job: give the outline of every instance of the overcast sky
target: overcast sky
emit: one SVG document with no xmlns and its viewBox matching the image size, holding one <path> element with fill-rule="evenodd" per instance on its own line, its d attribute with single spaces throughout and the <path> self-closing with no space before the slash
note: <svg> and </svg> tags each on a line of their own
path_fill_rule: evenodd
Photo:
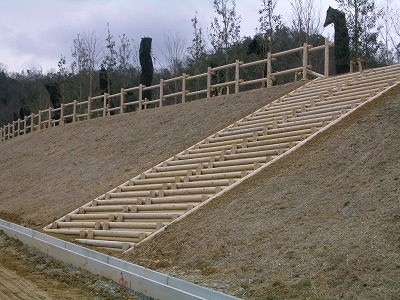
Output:
<svg viewBox="0 0 400 300">
<path fill-rule="evenodd" d="M 164 33 L 180 34 L 190 46 L 192 35 L 191 19 L 197 10 L 200 24 L 206 33 L 214 13 L 211 0 L 64 0 L 0 0 L 0 62 L 7 66 L 7 70 L 19 72 L 23 70 L 42 67 L 45 72 L 56 68 L 61 54 L 66 55 L 68 66 L 71 62 L 71 50 L 72 42 L 77 33 L 94 31 L 105 40 L 108 22 L 110 23 L 111 31 L 115 39 L 124 33 L 138 44 L 142 36 L 149 36 L 153 38 L 153 50 L 156 57 L 161 56 L 159 51 L 162 46 Z M 241 27 L 241 36 L 253 36 L 258 23 L 258 10 L 260 6 L 261 0 L 237 0 L 237 13 L 242 16 Z M 291 13 L 291 8 L 289 0 L 278 0 L 277 12 L 283 16 L 284 21 L 288 24 Z M 321 20 L 325 18 L 325 12 L 329 5 L 337 7 L 335 0 L 315 0 L 320 7 Z M 326 36 L 334 34 L 331 26 L 321 33 Z"/>
</svg>

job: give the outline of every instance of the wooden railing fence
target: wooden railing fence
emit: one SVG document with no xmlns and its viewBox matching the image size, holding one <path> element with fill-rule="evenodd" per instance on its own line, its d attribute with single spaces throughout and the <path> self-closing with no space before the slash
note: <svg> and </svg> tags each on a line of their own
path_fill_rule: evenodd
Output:
<svg viewBox="0 0 400 300">
<path fill-rule="evenodd" d="M 245 63 L 237 60 L 233 63 L 212 68 L 208 67 L 207 72 L 195 75 L 189 75 L 184 73 L 180 76 L 166 80 L 161 79 L 159 84 L 153 85 L 148 87 L 141 84 L 139 86 L 130 88 L 121 88 L 119 93 L 109 95 L 106 93 L 94 97 L 90 97 L 85 101 L 80 102 L 76 100 L 65 104 L 61 104 L 61 107 L 55 109 L 51 107 L 45 110 L 39 110 L 37 114 L 31 114 L 23 119 L 19 119 L 0 128 L 0 141 L 8 140 L 14 137 L 54 126 L 62 125 L 66 123 L 71 123 L 98 117 L 103 117 L 113 114 L 122 114 L 127 112 L 128 108 L 135 107 L 138 111 L 148 108 L 150 105 L 162 107 L 168 98 L 180 97 L 181 102 L 184 104 L 189 96 L 206 95 L 207 99 L 212 97 L 212 91 L 220 89 L 225 89 L 228 95 L 232 86 L 235 93 L 239 93 L 241 87 L 260 83 L 268 88 L 272 86 L 273 79 L 279 76 L 294 73 L 296 79 L 298 74 L 302 74 L 302 79 L 306 80 L 308 75 L 316 77 L 325 77 L 329 76 L 329 48 L 334 46 L 326 38 L 324 45 L 314 47 L 305 43 L 302 47 L 300 47 L 277 53 L 268 53 L 267 58 L 261 60 Z M 302 53 L 302 66 L 276 72 L 272 71 L 272 62 L 276 59 L 283 56 L 294 54 L 295 53 Z M 266 77 L 246 81 L 240 78 L 240 70 L 254 66 L 261 66 L 266 66 L 267 72 Z M 324 50 L 324 75 L 311 70 L 311 66 L 308 64 L 309 58 L 309 53 Z M 231 70 L 234 69 L 234 80 L 212 84 L 212 76 L 219 71 Z M 189 81 L 206 79 L 206 88 L 195 91 L 190 91 L 186 88 Z M 142 99 L 143 92 L 147 90 L 156 90 L 159 98 L 155 100 Z M 165 88 L 166 84 L 180 82 L 181 91 L 169 93 L 166 92 Z M 137 100 L 129 102 L 127 100 L 127 94 L 137 93 Z M 110 107 L 110 99 L 119 98 L 119 106 Z M 54 113 L 59 113 L 59 119 L 54 119 Z"/>
</svg>

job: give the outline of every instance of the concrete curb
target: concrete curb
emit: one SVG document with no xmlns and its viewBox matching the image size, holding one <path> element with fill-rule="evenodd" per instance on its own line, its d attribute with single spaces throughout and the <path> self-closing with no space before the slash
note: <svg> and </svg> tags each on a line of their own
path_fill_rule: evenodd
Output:
<svg viewBox="0 0 400 300">
<path fill-rule="evenodd" d="M 238 299 L 238 298 L 228 295 L 176 278 L 112 257 L 68 242 L 46 235 L 34 230 L 9 222 L 0 219 L 0 229 L 7 235 L 20 241 L 24 244 L 63 262 L 88 271 L 94 274 L 100 275 L 146 296 L 156 299 L 176 300 L 185 299 L 219 299 L 223 300 Z"/>
</svg>

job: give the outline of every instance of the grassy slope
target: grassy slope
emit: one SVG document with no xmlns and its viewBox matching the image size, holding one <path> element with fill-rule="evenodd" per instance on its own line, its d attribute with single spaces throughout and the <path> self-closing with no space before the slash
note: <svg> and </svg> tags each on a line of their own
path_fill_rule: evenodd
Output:
<svg viewBox="0 0 400 300">
<path fill-rule="evenodd" d="M 193 102 L 105 118 L 100 118 L 80 123 L 71 124 L 22 136 L 0 144 L 0 217 L 21 223 L 26 223 L 32 227 L 41 227 L 60 217 L 147 169 L 179 152 L 252 112 L 271 101 L 302 84 L 300 82 L 288 85 L 275 87 L 269 90 L 257 90 L 227 97 L 223 96 L 210 99 L 198 100 Z"/>
<path fill-rule="evenodd" d="M 131 252 L 125 259 L 248 299 L 399 299 L 400 291 L 400 107 L 400 87 L 365 107 L 300 149 L 180 222 L 172 225 L 162 234 Z"/>
</svg>

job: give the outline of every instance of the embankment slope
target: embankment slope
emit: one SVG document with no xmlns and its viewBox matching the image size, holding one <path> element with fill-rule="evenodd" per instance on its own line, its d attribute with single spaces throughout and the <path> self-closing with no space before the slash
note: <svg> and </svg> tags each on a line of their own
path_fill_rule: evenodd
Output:
<svg viewBox="0 0 400 300">
<path fill-rule="evenodd" d="M 268 89 L 263 89 L 231 95 L 193 101 L 193 102 L 98 119 L 48 129 L 0 143 L 0 217 L 35 228 L 39 228 L 62 216 L 142 172 L 172 156 L 290 91 L 303 84 L 299 82 Z"/>
<path fill-rule="evenodd" d="M 145 266 L 165 272 L 248 299 L 399 299 L 400 283 L 400 87 L 365 106 L 306 145 L 210 203 L 187 218 L 172 225 L 152 240 L 137 247 L 123 258 Z"/>
</svg>

